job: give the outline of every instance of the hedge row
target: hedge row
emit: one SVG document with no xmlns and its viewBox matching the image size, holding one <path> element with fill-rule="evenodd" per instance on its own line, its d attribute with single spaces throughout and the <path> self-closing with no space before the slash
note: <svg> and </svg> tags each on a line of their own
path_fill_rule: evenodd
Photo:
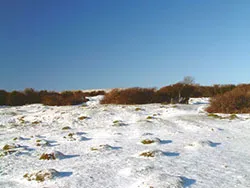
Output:
<svg viewBox="0 0 250 188">
<path fill-rule="evenodd" d="M 114 89 L 105 95 L 101 103 L 104 104 L 137 104 L 160 103 L 187 103 L 190 97 L 210 97 L 230 91 L 236 86 L 234 85 L 225 85 L 203 86 L 186 84 L 180 83 L 175 84 L 163 87 L 158 90 L 151 88 L 143 88 L 135 87 L 137 88 L 119 89 Z"/>
<path fill-rule="evenodd" d="M 102 91 L 85 92 L 79 91 L 65 91 L 60 93 L 56 92 L 43 90 L 41 91 L 35 91 L 34 89 L 28 88 L 21 92 L 19 91 L 6 92 L 5 90 L 0 90 L 0 105 L 18 106 L 28 104 L 40 103 L 46 105 L 54 106 L 75 105 L 80 104 L 87 101 L 86 97 L 89 96 L 103 95 L 106 92 Z"/>
</svg>

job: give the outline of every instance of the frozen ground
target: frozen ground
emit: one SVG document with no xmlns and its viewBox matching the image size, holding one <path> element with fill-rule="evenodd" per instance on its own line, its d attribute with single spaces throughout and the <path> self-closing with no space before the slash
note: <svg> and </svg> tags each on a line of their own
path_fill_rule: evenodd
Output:
<svg viewBox="0 0 250 188">
<path fill-rule="evenodd" d="M 98 105 L 99 97 L 94 97 L 84 106 L 52 107 L 40 105 L 31 105 L 19 107 L 0 107 L 0 144 L 1 150 L 0 165 L 0 188 L 25 188 L 29 187 L 56 188 L 175 188 L 183 187 L 202 188 L 245 188 L 250 187 L 250 115 L 238 115 L 230 120 L 229 115 L 218 116 L 209 116 L 204 112 L 208 99 L 191 99 L 189 105 L 165 105 L 157 104 L 124 106 L 120 105 Z M 45 181 L 38 182 L 32 173 L 39 171 L 47 175 Z M 54 156 L 57 160 L 38 160 L 43 153 L 49 154 L 50 157 Z M 7 149 L 2 149 L 8 143 Z"/>
</svg>

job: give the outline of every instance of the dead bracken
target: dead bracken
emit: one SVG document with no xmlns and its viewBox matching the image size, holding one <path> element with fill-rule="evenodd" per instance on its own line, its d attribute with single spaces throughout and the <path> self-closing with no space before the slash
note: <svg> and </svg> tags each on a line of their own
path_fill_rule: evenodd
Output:
<svg viewBox="0 0 250 188">
<path fill-rule="evenodd" d="M 140 142 L 143 144 L 151 144 L 156 142 L 153 140 L 147 139 L 145 139 Z"/>
<path fill-rule="evenodd" d="M 43 153 L 40 157 L 39 160 L 55 160 L 56 158 L 53 152 L 52 154 Z"/>
<path fill-rule="evenodd" d="M 80 120 L 84 120 L 89 118 L 86 116 L 81 116 L 77 118 Z"/>
<path fill-rule="evenodd" d="M 144 152 L 140 154 L 140 156 L 145 157 L 155 157 L 155 153 L 150 151 L 146 152 Z"/>
<path fill-rule="evenodd" d="M 59 172 L 54 169 L 44 169 L 46 170 L 41 170 L 37 172 L 32 173 L 28 174 L 30 173 L 23 174 L 25 175 L 23 177 L 27 179 L 29 181 L 36 180 L 34 181 L 40 182 L 44 182 L 46 180 L 52 179 L 57 176 L 59 176 Z"/>
<path fill-rule="evenodd" d="M 67 126 L 66 126 L 61 129 L 63 130 L 68 130 L 72 128 L 68 126 Z"/>
</svg>

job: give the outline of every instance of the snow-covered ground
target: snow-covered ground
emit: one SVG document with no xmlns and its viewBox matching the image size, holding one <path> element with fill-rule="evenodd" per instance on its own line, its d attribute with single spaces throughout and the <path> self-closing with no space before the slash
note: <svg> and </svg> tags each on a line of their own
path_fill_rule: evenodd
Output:
<svg viewBox="0 0 250 188">
<path fill-rule="evenodd" d="M 191 99 L 189 105 L 163 105 L 159 104 L 137 105 L 101 105 L 97 102 L 102 98 L 98 96 L 93 98 L 84 106 L 51 107 L 37 104 L 18 107 L 0 107 L 0 188 L 25 188 L 29 187 L 64 188 L 175 188 L 183 187 L 202 188 L 245 188 L 250 187 L 250 115 L 239 115 L 231 117 L 228 115 L 210 116 L 204 111 L 209 99 Z M 39 160 L 43 153 L 45 157 L 53 160 Z"/>
</svg>

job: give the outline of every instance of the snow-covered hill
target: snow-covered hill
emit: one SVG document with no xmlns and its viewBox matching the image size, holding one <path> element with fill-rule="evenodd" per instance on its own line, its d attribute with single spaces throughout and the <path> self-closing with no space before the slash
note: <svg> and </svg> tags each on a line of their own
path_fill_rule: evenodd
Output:
<svg viewBox="0 0 250 188">
<path fill-rule="evenodd" d="M 158 104 L 136 105 L 100 105 L 98 102 L 102 96 L 93 97 L 85 106 L 50 107 L 37 104 L 18 107 L 0 107 L 0 114 L 0 167 L 0 188 L 25 188 L 29 187 L 64 188 L 175 188 L 183 187 L 204 188 L 225 188 L 232 187 L 243 188 L 250 187 L 250 115 L 244 115 L 209 115 L 204 111 L 209 99 L 191 99 L 189 105 L 164 105 Z"/>
</svg>

